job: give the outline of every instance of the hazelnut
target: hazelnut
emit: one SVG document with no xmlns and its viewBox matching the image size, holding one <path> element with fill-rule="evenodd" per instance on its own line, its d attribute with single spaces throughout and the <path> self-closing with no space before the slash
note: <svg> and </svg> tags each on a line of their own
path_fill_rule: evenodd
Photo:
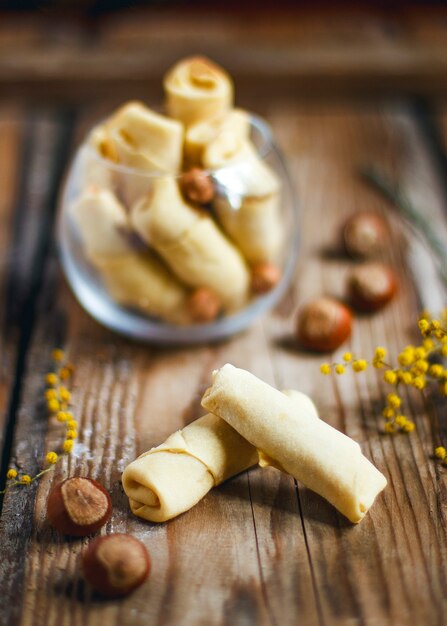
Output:
<svg viewBox="0 0 447 626">
<path fill-rule="evenodd" d="M 354 307 L 362 311 L 369 312 L 378 310 L 386 305 L 394 296 L 397 290 L 398 285 L 395 273 L 388 267 L 379 263 L 369 263 L 360 266 L 353 270 L 348 280 L 348 290 L 350 299 Z"/>
<path fill-rule="evenodd" d="M 335 350 L 350 336 L 352 328 L 352 315 L 349 309 L 337 300 L 327 297 L 321 297 L 312 301 L 305 306 L 298 315 L 296 331 L 299 343 L 304 347 L 310 350 L 320 352 L 329 352 Z"/>
<path fill-rule="evenodd" d="M 221 307 L 221 303 L 217 295 L 210 289 L 206 287 L 202 287 L 196 289 L 189 297 L 187 304 L 187 307 L 192 320 L 198 323 L 204 323 L 213 321 L 219 314 Z"/>
<path fill-rule="evenodd" d="M 82 564 L 85 577 L 94 590 L 107 597 L 111 598 L 126 595 L 141 585 L 149 575 L 151 564 L 148 552 L 144 544 L 132 536 L 120 533 L 95 538 L 84 552 L 82 556 Z"/>
<path fill-rule="evenodd" d="M 267 262 L 256 263 L 252 268 L 251 283 L 251 288 L 254 293 L 259 294 L 265 293 L 274 288 L 281 278 L 281 272 L 278 266 Z"/>
<path fill-rule="evenodd" d="M 47 501 L 47 516 L 50 523 L 56 530 L 66 535 L 79 536 L 85 536 L 97 531 L 109 520 L 112 508 L 110 496 L 101 484 L 91 478 L 75 477 L 66 479 L 52 488 Z"/>
<path fill-rule="evenodd" d="M 197 168 L 193 168 L 188 171 L 183 173 L 180 178 L 180 187 L 182 192 L 186 199 L 195 204 L 207 204 L 213 200 L 215 191 L 213 182 L 209 174 L 204 170 Z"/>
<path fill-rule="evenodd" d="M 343 239 L 345 248 L 348 254 L 355 257 L 367 258 L 376 255 L 379 251 L 384 249 L 385 245 L 387 229 L 384 219 L 378 214 L 368 211 L 363 211 L 353 215 L 347 220 L 343 229 Z"/>
</svg>

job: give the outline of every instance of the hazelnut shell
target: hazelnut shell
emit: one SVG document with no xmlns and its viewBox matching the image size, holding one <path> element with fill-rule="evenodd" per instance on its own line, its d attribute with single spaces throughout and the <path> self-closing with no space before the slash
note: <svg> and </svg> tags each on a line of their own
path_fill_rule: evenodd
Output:
<svg viewBox="0 0 447 626">
<path fill-rule="evenodd" d="M 307 304 L 299 313 L 297 317 L 296 330 L 297 338 L 300 345 L 309 350 L 317 352 L 331 352 L 339 347 L 350 336 L 352 329 L 352 314 L 349 308 L 340 302 L 332 298 L 326 297 L 320 297 Z"/>
<path fill-rule="evenodd" d="M 141 585 L 149 575 L 151 564 L 150 557 L 144 544 L 132 536 L 120 533 L 95 538 L 84 552 L 82 556 L 82 564 L 85 578 L 95 591 L 106 597 L 112 598 L 127 595 Z"/>
<path fill-rule="evenodd" d="M 374 256 L 379 252 L 384 249 L 386 240 L 387 228 L 385 220 L 378 214 L 371 211 L 364 211 L 353 214 L 349 217 L 344 225 L 342 235 L 344 247 L 347 253 L 354 258 L 369 258 Z"/>
<path fill-rule="evenodd" d="M 93 479 L 81 477 L 73 477 L 65 480 L 55 485 L 50 492 L 47 502 L 47 518 L 52 527 L 64 535 L 77 536 L 86 536 L 96 532 L 110 519 L 112 508 L 110 496 L 106 489 L 99 483 Z"/>
<path fill-rule="evenodd" d="M 187 303 L 188 312 L 193 322 L 198 323 L 208 323 L 214 320 L 219 315 L 221 308 L 221 302 L 217 295 L 210 289 L 206 287 L 201 287 L 193 291 L 189 297 Z"/>
<path fill-rule="evenodd" d="M 360 266 L 354 270 L 349 277 L 348 282 L 348 292 L 349 298 L 352 304 L 357 310 L 365 312 L 371 312 L 376 311 L 384 307 L 395 295 L 398 289 L 398 280 L 393 270 L 385 265 L 377 263 L 369 263 Z"/>
<path fill-rule="evenodd" d="M 258 294 L 266 293 L 275 287 L 281 278 L 281 271 L 277 265 L 267 262 L 262 262 L 254 265 L 251 271 L 251 288 L 253 293 Z"/>
<path fill-rule="evenodd" d="M 180 188 L 185 198 L 194 204 L 199 204 L 201 205 L 210 203 L 214 197 L 215 191 L 213 182 L 209 174 L 205 171 L 199 168 L 193 168 L 188 171 L 183 173 L 180 178 Z"/>
</svg>

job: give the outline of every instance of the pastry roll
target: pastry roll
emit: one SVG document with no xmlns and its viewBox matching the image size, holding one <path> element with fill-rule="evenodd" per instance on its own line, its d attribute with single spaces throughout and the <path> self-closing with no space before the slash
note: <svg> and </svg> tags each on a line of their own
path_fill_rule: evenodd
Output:
<svg viewBox="0 0 447 626">
<path fill-rule="evenodd" d="M 132 511 L 137 516 L 152 522 L 164 522 L 190 509 L 198 502 L 214 487 L 258 462 L 258 454 L 255 448 L 224 421 L 210 413 L 198 419 L 181 430 L 174 433 L 161 445 L 146 452 L 126 467 L 122 476 L 122 483 Z M 309 418 L 317 419 L 318 415 L 312 401 L 305 395 L 297 391 L 287 391 L 293 401 L 307 408 Z"/>
<path fill-rule="evenodd" d="M 69 207 L 70 214 L 75 222 L 82 239 L 86 257 L 99 273 L 108 292 L 118 304 L 135 308 L 149 315 L 153 315 L 174 323 L 187 323 L 186 302 L 188 294 L 186 289 L 154 255 L 147 251 L 136 251 L 131 241 L 127 216 L 123 207 L 110 191 L 90 187 Z"/>
<path fill-rule="evenodd" d="M 229 110 L 233 104 L 233 85 L 230 77 L 223 69 L 206 58 L 202 57 L 190 57 L 179 62 L 168 71 L 163 81 L 166 99 L 166 108 L 169 116 L 181 121 L 186 127 L 203 120 L 209 119 Z"/>
<path fill-rule="evenodd" d="M 283 227 L 280 210 L 280 182 L 273 170 L 259 157 L 255 148 L 249 140 L 231 133 L 223 133 L 205 147 L 203 154 L 203 163 L 205 167 L 212 170 L 216 185 L 215 207 L 219 219 L 225 231 L 237 245 L 250 264 L 275 260 L 281 247 L 283 239 Z"/>
<path fill-rule="evenodd" d="M 180 170 L 182 158 L 183 138 L 183 125 L 177 121 L 170 119 L 151 110 L 139 102 L 130 102 L 117 111 L 107 123 L 107 127 L 115 146 L 119 162 L 125 165 L 150 173 L 176 173 Z"/>
<path fill-rule="evenodd" d="M 171 176 L 154 179 L 151 192 L 147 198 L 143 199 L 132 208 L 130 217 L 132 226 L 144 241 L 156 250 L 182 282 L 192 287 L 209 287 L 220 299 L 225 310 L 230 311 L 241 307 L 248 298 L 249 284 L 249 273 L 242 256 L 233 244 L 227 240 L 211 217 L 204 211 L 199 210 L 186 203 L 182 196 L 177 183 Z"/>
<path fill-rule="evenodd" d="M 183 144 L 183 126 L 178 122 L 152 111 L 139 102 L 130 102 L 117 111 L 107 123 L 107 131 L 116 152 L 118 165 L 114 172 L 114 182 L 117 192 L 127 206 L 131 205 L 149 192 L 154 175 L 170 173 L 177 174 L 181 168 Z"/>
<path fill-rule="evenodd" d="M 362 520 L 377 495 L 387 484 L 386 479 L 362 453 L 359 444 L 321 420 L 309 419 L 306 412 L 289 398 L 246 371 L 228 364 L 213 373 L 213 385 L 206 391 L 202 401 L 203 407 L 223 419 L 259 450 L 262 465 L 272 465 L 289 474 L 325 498 L 352 522 L 356 523 Z"/>
<path fill-rule="evenodd" d="M 212 141 L 222 134 L 231 134 L 238 138 L 245 139 L 249 139 L 250 127 L 250 121 L 248 113 L 241 109 L 235 109 L 207 120 L 199 122 L 189 127 L 186 131 L 184 149 L 185 159 L 187 166 L 203 166 L 203 153 L 206 146 Z"/>
<path fill-rule="evenodd" d="M 113 185 L 113 170 L 110 165 L 118 160 L 118 156 L 115 147 L 108 133 L 105 125 L 101 124 L 94 128 L 90 133 L 85 144 L 80 149 L 75 167 L 77 172 L 80 188 L 84 188 L 90 185 L 96 185 L 109 188 Z"/>
</svg>

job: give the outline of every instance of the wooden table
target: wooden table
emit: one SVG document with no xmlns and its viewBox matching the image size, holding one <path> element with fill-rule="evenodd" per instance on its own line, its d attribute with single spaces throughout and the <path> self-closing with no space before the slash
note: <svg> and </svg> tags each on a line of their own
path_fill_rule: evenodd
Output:
<svg viewBox="0 0 447 626">
<path fill-rule="evenodd" d="M 81 436 L 74 452 L 37 483 L 7 492 L 1 516 L 0 623 L 6 625 L 135 625 L 156 626 L 341 625 L 444 625 L 447 591 L 447 470 L 432 458 L 433 447 L 447 441 L 444 403 L 435 395 L 410 393 L 407 399 L 417 429 L 410 435 L 384 436 L 381 409 L 388 389 L 378 371 L 327 379 L 319 374 L 320 357 L 302 352 L 291 342 L 294 314 L 301 302 L 323 293 L 342 296 L 351 262 L 333 251 L 340 222 L 354 211 L 369 209 L 388 215 L 393 237 L 384 258 L 398 271 L 400 295 L 382 313 L 357 318 L 352 339 L 343 347 L 368 358 L 376 345 L 386 345 L 392 355 L 417 338 L 416 319 L 420 309 L 440 287 L 426 286 L 430 268 L 423 255 L 409 261 L 415 242 L 383 198 L 366 186 L 357 174 L 360 164 L 376 162 L 401 183 L 407 195 L 429 216 L 441 237 L 446 237 L 446 191 L 442 157 L 447 135 L 447 119 L 441 99 L 415 108 L 411 99 L 384 100 L 377 91 L 365 97 L 366 74 L 348 71 L 312 91 L 312 80 L 304 81 L 313 99 L 298 98 L 300 63 L 292 62 L 287 84 L 285 48 L 267 63 L 259 61 L 286 33 L 294 55 L 308 32 L 319 34 L 320 61 L 330 32 L 343 50 L 353 41 L 388 40 L 381 15 L 362 17 L 363 29 L 358 37 L 358 20 L 318 31 L 315 15 L 292 23 L 283 17 L 240 27 L 202 18 L 200 25 L 205 50 L 212 39 L 217 58 L 228 57 L 241 91 L 243 104 L 267 116 L 287 157 L 301 203 L 301 255 L 291 289 L 278 307 L 243 334 L 216 345 L 176 349 L 152 348 L 121 339 L 96 324 L 77 304 L 60 272 L 52 230 L 61 176 L 77 142 L 94 119 L 139 90 L 152 101 L 158 94 L 152 86 L 160 70 L 154 61 L 147 71 L 148 83 L 138 83 L 137 67 L 157 49 L 157 20 L 113 18 L 100 27 L 100 39 L 93 51 L 89 74 L 74 52 L 92 44 L 83 30 L 75 30 L 69 47 L 42 37 L 51 31 L 47 24 L 5 21 L 0 29 L 3 51 L 11 40 L 20 41 L 18 57 L 4 55 L 0 61 L 0 82 L 4 88 L 0 105 L 0 321 L 0 422 L 3 426 L 3 474 L 10 465 L 33 474 L 40 468 L 45 451 L 59 446 L 62 425 L 47 418 L 42 398 L 45 374 L 51 367 L 51 349 L 62 345 L 76 368 L 72 398 Z M 365 454 L 386 474 L 389 484 L 361 525 L 352 526 L 321 498 L 274 469 L 252 469 L 214 490 L 191 511 L 164 525 L 146 524 L 131 515 L 119 478 L 128 461 L 203 413 L 199 402 L 213 369 L 228 361 L 247 369 L 279 388 L 300 388 L 316 401 L 321 417 L 359 442 Z M 151 580 L 131 596 L 121 601 L 101 601 L 83 584 L 78 556 L 89 540 L 65 540 L 50 529 L 45 518 L 45 499 L 54 482 L 76 473 L 100 480 L 112 493 L 113 515 L 104 532 L 128 532 L 144 541 L 153 558 Z M 438 83 L 430 86 L 417 53 L 396 93 L 444 94 L 445 71 L 437 64 Z M 141 54 L 128 71 L 103 62 L 109 49 L 118 60 L 117 41 L 130 60 L 132 47 Z M 445 23 L 435 17 L 422 32 L 439 33 L 423 51 L 445 50 Z M 179 22 L 160 14 L 168 36 L 177 42 L 175 57 L 183 52 Z M 238 74 L 236 51 L 227 45 L 231 42 L 245 46 Z M 383 85 L 390 87 L 386 63 L 381 55 Z M 364 66 L 378 85 L 381 74 L 376 63 L 376 73 Z M 347 84 L 356 98 L 340 98 Z M 102 59 L 103 83 L 91 68 L 99 68 Z M 183 42 L 186 53 L 192 45 L 186 33 Z M 39 63 L 33 66 L 33 49 L 40 53 Z M 324 87 L 335 97 L 320 99 Z M 68 66 L 73 80 L 63 82 Z M 281 81 L 273 70 L 282 64 Z M 47 74 L 45 85 L 34 77 Z M 242 87 L 244 71 L 250 86 Z M 58 52 L 66 59 L 58 67 Z"/>
</svg>

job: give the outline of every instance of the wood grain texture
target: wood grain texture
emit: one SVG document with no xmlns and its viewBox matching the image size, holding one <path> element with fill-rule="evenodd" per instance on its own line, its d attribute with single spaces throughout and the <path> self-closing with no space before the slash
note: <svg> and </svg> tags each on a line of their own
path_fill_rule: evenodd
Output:
<svg viewBox="0 0 447 626">
<path fill-rule="evenodd" d="M 2 167 L 0 173 L 0 187 L 2 191 L 0 198 L 0 300 L 2 304 L 0 311 L 0 352 L 1 356 L 0 363 L 0 451 L 3 445 L 3 438 L 8 418 L 8 411 L 13 389 L 17 352 L 16 348 L 17 334 L 17 325 L 14 329 L 9 314 L 10 303 L 8 295 L 10 285 L 9 280 L 17 251 L 11 240 L 13 227 L 14 203 L 20 160 L 20 125 L 21 117 L 20 112 L 15 109 L 2 107 L 0 111 L 0 160 Z"/>
<path fill-rule="evenodd" d="M 387 95 L 416 94 L 445 95 L 447 90 L 447 23 L 445 10 L 429 11 L 368 11 L 353 8 L 328 10 L 260 10 L 254 15 L 251 10 L 223 11 L 189 7 L 181 9 L 160 8 L 117 13 L 99 20 L 89 22 L 56 16 L 3 17 L 0 26 L 0 86 L 11 96 L 67 99 L 71 101 L 116 95 L 118 83 L 130 97 L 158 97 L 160 80 L 164 72 L 179 58 L 188 54 L 205 54 L 223 64 L 234 76 L 242 101 L 251 96 L 268 97 L 273 91 L 295 97 L 308 97 L 314 95 Z"/>
<path fill-rule="evenodd" d="M 175 349 L 157 349 L 130 343 L 97 326 L 77 305 L 60 274 L 53 248 L 49 249 L 35 305 L 37 314 L 23 382 L 12 459 L 20 467 L 35 470 L 45 451 L 59 445 L 62 426 L 47 420 L 41 402 L 44 375 L 50 366 L 50 349 L 62 343 L 76 366 L 73 400 L 81 434 L 73 455 L 31 488 L 6 494 L 1 527 L 3 538 L 0 583 L 3 593 L 0 622 L 15 625 L 81 625 L 111 624 L 172 626 L 295 625 L 372 625 L 443 624 L 446 598 L 446 471 L 429 458 L 445 431 L 441 416 L 446 407 L 437 400 L 410 394 L 410 414 L 418 427 L 411 436 L 383 437 L 380 414 L 387 388 L 376 370 L 357 376 L 349 374 L 334 380 L 321 377 L 318 366 L 322 359 L 298 350 L 292 341 L 294 311 L 304 301 L 323 292 L 341 296 L 351 263 L 338 253 L 336 237 L 341 221 L 354 210 L 369 209 L 387 214 L 391 228 L 390 246 L 384 258 L 395 266 L 400 278 L 400 295 L 382 314 L 358 318 L 349 347 L 356 355 L 369 357 L 377 344 L 386 344 L 392 355 L 415 338 L 415 321 L 419 303 L 406 257 L 410 244 L 390 207 L 361 181 L 355 171 L 365 161 L 379 161 L 388 171 L 419 190 L 432 189 L 426 201 L 439 202 L 433 169 L 422 148 L 414 121 L 405 110 L 332 105 L 306 107 L 275 100 L 262 105 L 287 156 L 299 194 L 302 216 L 302 252 L 292 287 L 280 306 L 246 333 L 215 346 Z M 199 398 L 209 382 L 210 371 L 228 361 L 249 370 L 279 388 L 299 388 L 314 397 L 322 417 L 360 443 L 366 455 L 385 473 L 390 483 L 361 525 L 352 526 L 322 499 L 273 469 L 254 469 L 215 489 L 191 511 L 168 523 L 156 526 L 131 517 L 120 483 L 120 474 L 129 460 L 202 414 Z M 75 473 L 99 479 L 111 492 L 115 512 L 104 532 L 128 531 L 145 542 L 153 557 L 151 580 L 123 601 L 101 601 L 83 585 L 78 556 L 88 540 L 65 541 L 49 528 L 45 520 L 45 499 L 53 482 Z M 54 175 L 54 164 L 42 169 L 36 155 L 42 201 Z M 50 120 L 50 127 L 60 138 L 61 126 Z M 418 184 L 414 181 L 415 153 L 417 157 Z"/>
</svg>

